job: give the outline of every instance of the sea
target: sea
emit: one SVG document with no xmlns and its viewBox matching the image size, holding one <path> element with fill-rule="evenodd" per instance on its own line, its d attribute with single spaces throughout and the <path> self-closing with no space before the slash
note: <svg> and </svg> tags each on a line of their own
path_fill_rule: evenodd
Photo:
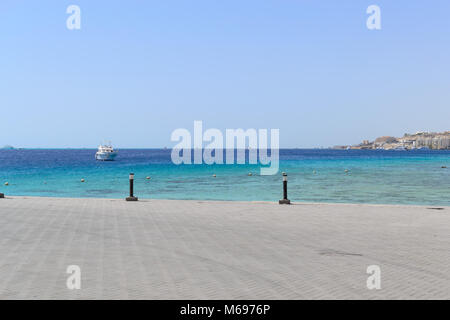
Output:
<svg viewBox="0 0 450 320">
<path fill-rule="evenodd" d="M 106 162 L 94 160 L 96 149 L 16 149 L 12 150 L 0 150 L 0 193 L 13 196 L 33 196 L 75 198 L 125 198 L 129 193 L 129 173 L 135 173 L 134 188 L 135 196 L 141 199 L 181 199 L 247 201 L 277 201 L 282 198 L 282 172 L 288 173 L 288 198 L 295 202 L 356 203 L 385 204 L 403 204 L 437 206 L 450 206 L 450 151 L 424 150 L 401 151 L 371 150 L 293 149 L 280 149 L 280 170 L 277 174 L 268 176 L 260 175 L 260 165 L 250 164 L 230 164 L 226 165 L 188 164 L 176 165 L 171 161 L 171 149 L 120 149 L 116 161 Z"/>
</svg>

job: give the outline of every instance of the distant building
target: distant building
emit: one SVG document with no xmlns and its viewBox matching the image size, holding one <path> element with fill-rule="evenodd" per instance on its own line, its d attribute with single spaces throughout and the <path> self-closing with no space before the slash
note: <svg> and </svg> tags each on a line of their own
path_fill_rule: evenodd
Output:
<svg viewBox="0 0 450 320">
<path fill-rule="evenodd" d="M 399 138 L 387 136 L 378 137 L 373 143 L 368 140 L 363 140 L 360 144 L 351 146 L 350 149 L 383 149 L 390 150 L 394 149 L 398 150 L 426 149 L 435 149 L 437 150 L 450 149 L 450 132 L 446 131 L 442 133 L 420 131 L 415 134 L 411 134 L 405 133 L 403 137 Z M 337 146 L 334 148 L 344 148 L 344 146 Z"/>
</svg>

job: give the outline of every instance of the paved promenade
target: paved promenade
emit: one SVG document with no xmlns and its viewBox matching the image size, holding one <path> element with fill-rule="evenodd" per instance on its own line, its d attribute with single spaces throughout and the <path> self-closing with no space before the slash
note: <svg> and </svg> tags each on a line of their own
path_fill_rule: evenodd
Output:
<svg viewBox="0 0 450 320">
<path fill-rule="evenodd" d="M 413 206 L 321 204 L 297 204 L 286 206 L 270 203 L 149 200 L 134 203 L 121 200 L 79 199 L 64 199 L 8 197 L 0 200 L 0 299 L 381 299 L 391 298 L 396 299 L 450 299 L 450 207 L 439 210 Z M 369 290 L 366 285 L 367 275 L 366 270 L 369 265 L 378 265 L 381 269 L 381 290 Z M 68 265 L 78 265 L 81 269 L 81 290 L 69 290 L 66 285 Z"/>
</svg>

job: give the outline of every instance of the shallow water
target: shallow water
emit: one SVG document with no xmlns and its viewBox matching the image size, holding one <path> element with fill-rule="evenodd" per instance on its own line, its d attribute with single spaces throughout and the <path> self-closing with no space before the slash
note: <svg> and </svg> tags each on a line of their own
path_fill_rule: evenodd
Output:
<svg viewBox="0 0 450 320">
<path fill-rule="evenodd" d="M 128 172 L 135 172 L 135 195 L 141 198 L 220 200 L 277 201 L 282 195 L 281 173 L 271 176 L 259 176 L 260 165 L 173 165 L 170 158 L 170 150 L 154 149 L 121 149 L 115 162 L 99 162 L 94 159 L 95 149 L 36 149 L 21 150 L 0 150 L 0 192 L 10 195 L 69 197 L 122 198 L 128 194 Z M 403 204 L 443 205 L 450 206 L 450 151 L 412 151 L 293 149 L 282 149 L 280 153 L 280 171 L 288 172 L 288 197 L 293 201 Z M 9 186 L 3 185 L 8 180 Z"/>
</svg>

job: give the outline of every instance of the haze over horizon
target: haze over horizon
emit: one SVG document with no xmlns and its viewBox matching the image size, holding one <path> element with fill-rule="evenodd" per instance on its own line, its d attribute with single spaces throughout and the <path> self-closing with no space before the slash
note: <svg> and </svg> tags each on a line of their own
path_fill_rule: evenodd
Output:
<svg viewBox="0 0 450 320">
<path fill-rule="evenodd" d="M 0 147 L 7 145 L 25 148 L 95 148 L 103 141 L 111 141 L 116 148 L 171 148 L 170 134 L 177 128 L 193 129 L 193 120 L 203 120 L 204 129 L 280 129 L 280 148 L 312 148 L 355 144 L 382 136 L 401 136 L 419 131 L 442 132 L 448 130 L 450 91 L 449 1 L 437 0 L 431 5 L 425 1 L 301 1 L 216 1 L 198 0 L 194 2 L 129 1 L 125 3 L 79 0 L 34 2 L 3 0 L 0 4 L 0 104 L 1 124 Z M 81 30 L 67 30 L 67 7 L 72 3 L 81 7 Z M 381 7 L 381 30 L 368 30 L 366 8 L 373 3 Z"/>
<path fill-rule="evenodd" d="M 0 147 L 0 148 L 8 148 L 10 147 L 16 149 L 97 149 L 98 145 L 105 142 L 98 143 L 100 144 L 89 146 L 66 146 L 52 147 L 40 146 L 36 147 L 36 146 L 32 147 L 28 146 L 15 146 L 10 144 L 6 144 Z M 341 146 L 355 145 L 362 142 L 363 140 L 367 140 L 371 142 L 375 140 L 374 138 L 372 139 L 360 139 L 362 140 L 351 144 L 347 143 L 343 143 L 330 146 L 317 146 L 301 147 L 303 146 L 280 147 L 280 149 L 311 149 L 330 148 L 334 147 Z M 145 146 L 133 147 L 129 147 L 125 145 L 120 146 L 113 144 L 114 148 L 127 149 L 162 149 L 166 148 L 171 149 L 176 142 L 171 142 L 171 145 L 147 147 Z M 421 132 L 439 133 L 438 132 L 434 132 L 427 130 Z M 204 142 L 203 148 L 207 146 L 209 142 Z M 376 138 L 385 136 L 390 136 L 388 135 L 381 135 Z M 409 134 L 413 134 L 416 132 L 411 132 Z M 270 138 L 268 141 L 270 146 Z M 445 130 L 446 132 L 450 131 L 450 130 Z M 399 136 L 395 138 L 401 138 Z M 108 143 L 112 143 L 109 140 Z M 191 148 L 194 149 L 194 147 Z"/>
</svg>

